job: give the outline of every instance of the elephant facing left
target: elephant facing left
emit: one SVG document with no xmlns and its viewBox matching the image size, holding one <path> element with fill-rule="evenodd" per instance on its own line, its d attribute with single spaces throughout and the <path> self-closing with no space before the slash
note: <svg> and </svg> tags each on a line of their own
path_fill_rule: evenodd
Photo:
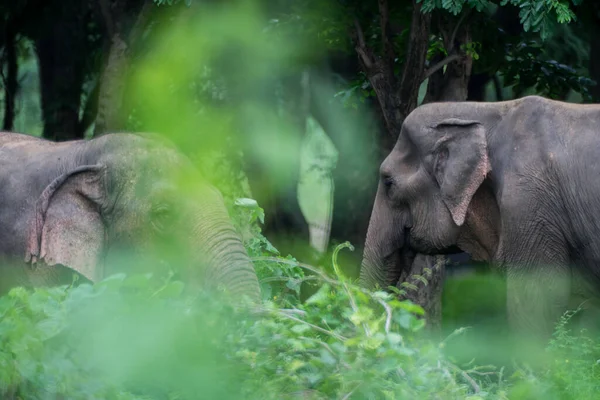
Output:
<svg viewBox="0 0 600 400">
<path fill-rule="evenodd" d="M 235 296 L 245 295 L 256 302 L 260 296 L 258 280 L 251 261 L 231 221 L 219 191 L 204 181 L 189 159 L 179 152 L 167 140 L 147 134 L 115 133 L 88 140 L 54 142 L 18 133 L 0 132 L 0 291 L 4 293 L 14 286 L 40 286 L 71 283 L 73 271 L 93 282 L 118 272 L 125 273 L 174 270 L 190 290 L 222 287 Z"/>
</svg>

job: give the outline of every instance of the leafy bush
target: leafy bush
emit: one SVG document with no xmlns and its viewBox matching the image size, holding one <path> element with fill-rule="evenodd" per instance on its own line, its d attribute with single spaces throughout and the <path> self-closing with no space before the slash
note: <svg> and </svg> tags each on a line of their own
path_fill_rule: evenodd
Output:
<svg viewBox="0 0 600 400">
<path fill-rule="evenodd" d="M 600 353 L 600 342 L 584 335 L 576 335 L 567 329 L 570 313 L 562 319 L 547 350 L 553 361 L 543 370 L 534 371 L 520 366 L 513 375 L 504 377 L 502 368 L 470 366 L 464 369 L 450 362 L 443 349 L 456 334 L 440 342 L 427 339 L 424 330 L 423 309 L 407 301 L 398 301 L 385 292 L 368 292 L 339 277 L 321 276 L 323 283 L 319 291 L 304 304 L 291 305 L 290 296 L 263 302 L 258 308 L 242 303 L 233 308 L 214 294 L 204 293 L 191 297 L 182 294 L 183 284 L 175 281 L 162 282 L 148 275 L 129 276 L 115 275 L 97 284 L 27 290 L 18 287 L 0 300 L 0 391 L 5 398 L 50 399 L 59 398 L 148 399 L 241 398 L 255 399 L 305 398 L 316 399 L 332 398 L 373 399 L 417 398 L 465 399 L 591 398 L 599 389 L 598 360 Z"/>
</svg>

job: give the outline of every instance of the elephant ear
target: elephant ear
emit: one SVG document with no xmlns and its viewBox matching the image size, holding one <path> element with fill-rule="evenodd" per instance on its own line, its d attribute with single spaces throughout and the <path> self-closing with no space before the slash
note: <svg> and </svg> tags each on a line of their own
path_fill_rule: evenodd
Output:
<svg viewBox="0 0 600 400">
<path fill-rule="evenodd" d="M 488 157 L 485 129 L 481 123 L 475 121 L 452 118 L 442 121 L 433 128 L 444 131 L 442 137 L 436 145 L 434 171 L 435 178 L 440 186 L 442 198 L 457 226 L 463 225 L 469 204 L 473 196 L 491 169 Z"/>
<path fill-rule="evenodd" d="M 98 281 L 102 276 L 101 256 L 105 238 L 105 231 L 100 212 L 100 201 L 104 194 L 104 167 L 100 165 L 87 165 L 78 167 L 58 177 L 45 188 L 37 201 L 34 217 L 30 223 L 25 261 L 33 265 L 39 263 L 46 266 L 63 265 L 76 271 L 91 281 Z"/>
</svg>

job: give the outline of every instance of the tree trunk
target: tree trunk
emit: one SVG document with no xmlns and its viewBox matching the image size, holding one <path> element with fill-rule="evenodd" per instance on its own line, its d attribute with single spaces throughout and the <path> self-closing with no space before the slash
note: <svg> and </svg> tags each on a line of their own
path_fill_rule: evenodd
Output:
<svg viewBox="0 0 600 400">
<path fill-rule="evenodd" d="M 45 8 L 54 15 L 44 19 L 45 23 L 41 26 L 35 41 L 39 62 L 41 92 L 42 114 L 44 122 L 43 137 L 59 141 L 81 138 L 83 133 L 79 131 L 79 119 L 80 101 L 84 78 L 86 39 L 86 22 L 87 0 L 65 0 L 59 2 L 55 2 L 52 7 Z"/>
<path fill-rule="evenodd" d="M 600 41 L 596 39 L 600 36 L 600 7 L 596 4 L 594 8 L 594 11 L 592 27 L 590 34 L 589 67 L 590 78 L 596 82 L 596 85 L 591 88 L 592 101 L 596 102 L 600 102 Z"/>
<path fill-rule="evenodd" d="M 96 119 L 93 136 L 96 137 L 106 133 L 125 129 L 127 117 L 126 112 L 123 107 L 126 81 L 130 68 L 131 49 L 140 36 L 150 17 L 155 4 L 150 0 L 129 4 L 124 0 L 97 0 L 98 9 L 104 23 L 108 41 L 106 46 L 107 52 L 105 64 L 101 74 L 99 82 Z M 128 24 L 131 28 L 127 29 Z"/>
<path fill-rule="evenodd" d="M 12 130 L 15 116 L 15 103 L 18 86 L 18 69 L 16 48 L 17 40 L 15 31 L 7 26 L 4 47 L 6 67 L 6 76 L 3 83 L 4 83 L 5 95 L 3 130 L 8 131 Z"/>
<path fill-rule="evenodd" d="M 124 78 L 129 66 L 129 54 L 127 45 L 119 33 L 115 33 L 112 37 L 106 64 L 101 74 L 98 98 L 97 112 L 94 130 L 94 138 L 108 132 L 120 130 L 124 129 L 124 119 L 122 106 L 124 89 Z"/>
<path fill-rule="evenodd" d="M 462 101 L 467 100 L 468 96 L 469 80 L 471 75 L 472 63 L 472 57 L 462 53 L 456 60 L 447 64 L 445 72 L 441 68 L 430 77 L 427 94 L 423 103 L 435 102 Z M 442 35 L 445 48 L 448 54 L 459 54 L 462 46 L 470 43 L 470 34 L 468 25 L 463 23 L 468 14 L 465 12 L 457 21 L 445 13 L 436 15 L 438 28 Z"/>
<path fill-rule="evenodd" d="M 85 103 L 80 121 L 79 131 L 84 133 L 94 124 L 98 111 L 98 104 L 100 84 L 100 78 L 98 78 L 94 86 L 90 92 L 87 98 Z"/>
<path fill-rule="evenodd" d="M 485 90 L 487 85 L 492 78 L 488 73 L 484 72 L 485 73 L 472 74 L 468 86 L 468 92 L 467 101 L 476 101 L 481 102 L 485 101 Z"/>
<path fill-rule="evenodd" d="M 358 22 L 355 20 L 355 48 L 362 68 L 375 92 L 380 108 L 383 121 L 389 138 L 386 145 L 387 150 L 391 150 L 400 131 L 403 121 L 410 112 L 417 106 L 418 90 L 424 78 L 424 69 L 429 43 L 429 37 L 431 21 L 431 13 L 421 13 L 421 4 L 414 0 L 410 33 L 403 71 L 400 80 L 395 77 L 394 70 L 395 57 L 387 21 L 389 16 L 387 0 L 380 0 L 379 4 L 383 38 L 384 56 L 376 56 L 366 43 L 364 34 Z"/>
</svg>

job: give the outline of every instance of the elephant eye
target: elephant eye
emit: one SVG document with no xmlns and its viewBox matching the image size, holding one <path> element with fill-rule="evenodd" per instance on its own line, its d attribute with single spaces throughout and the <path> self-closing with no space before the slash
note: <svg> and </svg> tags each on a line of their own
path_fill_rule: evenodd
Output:
<svg viewBox="0 0 600 400">
<path fill-rule="evenodd" d="M 392 177 L 387 175 L 383 176 L 382 177 L 382 182 L 385 188 L 387 189 L 391 187 L 394 183 L 394 181 Z"/>
<path fill-rule="evenodd" d="M 169 225 L 169 221 L 172 215 L 171 208 L 165 204 L 160 204 L 153 208 L 151 212 L 151 222 L 154 227 L 158 230 L 163 232 L 166 231 Z"/>
</svg>

